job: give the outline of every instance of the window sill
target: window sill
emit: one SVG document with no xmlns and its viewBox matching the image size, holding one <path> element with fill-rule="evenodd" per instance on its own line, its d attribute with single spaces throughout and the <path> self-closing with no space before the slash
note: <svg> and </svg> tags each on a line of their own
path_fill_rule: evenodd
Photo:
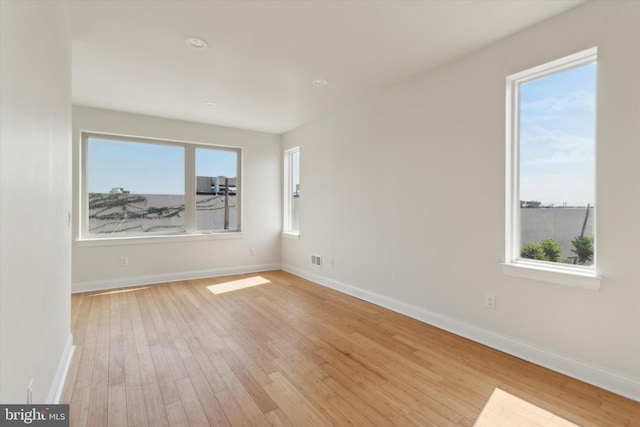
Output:
<svg viewBox="0 0 640 427">
<path fill-rule="evenodd" d="M 212 233 L 190 234 L 155 236 L 116 237 L 118 238 L 87 238 L 75 240 L 78 247 L 103 246 L 130 245 L 166 243 L 185 242 L 232 239 L 243 239 L 246 233 L 240 232 L 228 232 L 226 233 Z"/>
<path fill-rule="evenodd" d="M 281 233 L 283 238 L 295 240 L 300 240 L 300 234 L 297 232 L 283 232 Z"/>
<path fill-rule="evenodd" d="M 600 289 L 601 278 L 593 271 L 566 266 L 558 267 L 520 261 L 510 263 L 506 263 L 502 264 L 503 274 L 510 276 L 569 286 L 596 291 Z"/>
</svg>

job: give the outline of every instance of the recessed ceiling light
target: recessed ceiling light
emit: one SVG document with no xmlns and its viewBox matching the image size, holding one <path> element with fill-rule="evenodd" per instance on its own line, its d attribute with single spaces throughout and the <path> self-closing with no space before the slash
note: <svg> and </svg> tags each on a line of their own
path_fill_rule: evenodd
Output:
<svg viewBox="0 0 640 427">
<path fill-rule="evenodd" d="M 316 79 L 312 81 L 312 83 L 314 86 L 321 87 L 327 86 L 329 84 L 328 80 L 322 79 Z"/>
<path fill-rule="evenodd" d="M 185 43 L 189 46 L 198 49 L 203 49 L 207 47 L 208 43 L 203 39 L 195 37 L 189 37 L 185 39 Z"/>
<path fill-rule="evenodd" d="M 213 102 L 205 102 L 204 104 L 209 107 L 216 107 L 217 105 Z"/>
</svg>

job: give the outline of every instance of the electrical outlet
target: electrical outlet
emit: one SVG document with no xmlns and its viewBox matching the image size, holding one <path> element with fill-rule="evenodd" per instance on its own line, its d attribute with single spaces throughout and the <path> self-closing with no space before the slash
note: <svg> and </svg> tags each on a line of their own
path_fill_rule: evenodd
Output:
<svg viewBox="0 0 640 427">
<path fill-rule="evenodd" d="M 127 266 L 129 265 L 129 261 L 128 257 L 121 257 L 120 260 L 120 266 Z"/>
<path fill-rule="evenodd" d="M 485 297 L 485 307 L 489 309 L 495 310 L 496 308 L 496 300 L 495 295 L 491 294 L 486 294 Z"/>
</svg>

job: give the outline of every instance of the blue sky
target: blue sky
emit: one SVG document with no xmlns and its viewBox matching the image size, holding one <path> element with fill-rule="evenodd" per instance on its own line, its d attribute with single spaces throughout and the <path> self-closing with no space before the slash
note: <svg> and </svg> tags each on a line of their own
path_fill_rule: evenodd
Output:
<svg viewBox="0 0 640 427">
<path fill-rule="evenodd" d="M 594 204 L 594 180 L 595 163 L 594 159 L 595 119 L 595 64 L 586 64 L 575 68 L 525 83 L 520 85 L 520 200 L 539 201 L 546 205 L 561 205 L 566 202 L 570 206 L 584 206 L 588 203 Z"/>
<path fill-rule="evenodd" d="M 184 148 L 180 146 L 161 145 L 118 141 L 91 137 L 89 141 L 88 158 L 89 170 L 89 192 L 108 193 L 113 187 L 120 187 L 135 194 L 184 194 L 184 169 L 185 157 Z M 232 151 L 196 148 L 196 175 L 236 177 L 237 153 Z"/>
</svg>

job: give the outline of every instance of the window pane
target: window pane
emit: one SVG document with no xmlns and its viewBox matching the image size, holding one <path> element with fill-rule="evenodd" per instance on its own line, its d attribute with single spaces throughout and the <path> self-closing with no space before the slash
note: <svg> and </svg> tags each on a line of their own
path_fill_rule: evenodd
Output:
<svg viewBox="0 0 640 427">
<path fill-rule="evenodd" d="M 299 161 L 300 155 L 299 151 L 295 151 L 291 153 L 291 159 L 292 181 L 292 190 L 294 196 L 299 196 L 300 192 L 299 185 Z"/>
<path fill-rule="evenodd" d="M 201 231 L 211 231 L 238 230 L 238 210 L 239 190 L 237 186 L 238 166 L 238 152 L 230 150 L 196 148 L 196 230 Z"/>
<path fill-rule="evenodd" d="M 299 214 L 300 182 L 299 178 L 300 156 L 299 147 L 284 151 L 284 163 L 283 174 L 284 184 L 283 211 L 283 232 L 299 233 Z"/>
<path fill-rule="evenodd" d="M 291 211 L 290 216 L 291 221 L 290 226 L 292 232 L 299 232 L 299 202 L 300 192 L 299 169 L 299 161 L 300 155 L 299 151 L 293 151 L 290 156 L 291 164 L 291 182 L 290 195 L 291 199 L 290 206 Z"/>
<path fill-rule="evenodd" d="M 88 216 L 88 234 L 132 233 L 185 232 L 184 162 L 184 148 L 177 146 L 143 143 L 88 137 L 87 152 Z"/>
<path fill-rule="evenodd" d="M 520 146 L 519 177 L 521 248 L 521 257 L 557 262 L 564 262 L 591 265 L 593 261 L 593 236 L 595 168 L 594 146 L 595 134 L 595 115 L 596 63 L 591 63 L 519 84 L 519 138 Z"/>
</svg>

